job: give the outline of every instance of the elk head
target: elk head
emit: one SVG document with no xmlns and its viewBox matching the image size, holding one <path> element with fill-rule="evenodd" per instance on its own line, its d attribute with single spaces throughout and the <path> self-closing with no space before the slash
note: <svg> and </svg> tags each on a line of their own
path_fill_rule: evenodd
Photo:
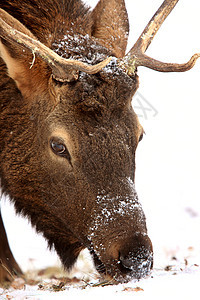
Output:
<svg viewBox="0 0 200 300">
<path fill-rule="evenodd" d="M 75 24 L 73 28 L 63 27 L 55 32 L 45 31 L 39 42 L 38 38 L 39 34 L 35 28 L 31 29 L 31 24 L 23 24 L 4 10 L 0 9 L 0 53 L 7 67 L 9 77 L 13 79 L 11 88 L 16 93 L 16 99 L 11 100 L 14 121 L 10 119 L 9 127 L 14 136 L 13 141 L 7 141 L 10 150 L 9 155 L 5 150 L 4 161 L 9 161 L 9 168 L 4 165 L 4 190 L 14 199 L 17 210 L 28 216 L 37 230 L 42 231 L 50 246 L 54 246 L 66 268 L 70 268 L 83 248 L 87 247 L 91 252 L 98 271 L 110 276 L 117 282 L 124 282 L 134 278 L 140 278 L 149 274 L 153 264 L 153 254 L 152 245 L 147 233 L 145 217 L 137 196 L 134 185 L 135 167 L 135 153 L 137 146 L 143 135 L 143 130 L 131 105 L 131 100 L 138 87 L 137 67 L 144 66 L 161 72 L 176 72 L 189 70 L 200 55 L 196 54 L 185 64 L 173 64 L 160 62 L 147 56 L 145 52 L 159 28 L 179 0 L 165 0 L 130 51 L 125 55 L 128 33 L 128 19 L 124 0 L 101 0 L 93 11 L 88 13 L 81 26 Z M 17 93 L 15 83 L 18 89 Z"/>
</svg>

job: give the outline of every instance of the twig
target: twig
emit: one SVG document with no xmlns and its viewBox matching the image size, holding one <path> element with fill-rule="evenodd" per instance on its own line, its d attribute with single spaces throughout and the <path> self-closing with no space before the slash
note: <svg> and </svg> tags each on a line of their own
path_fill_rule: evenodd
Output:
<svg viewBox="0 0 200 300">
<path fill-rule="evenodd" d="M 34 50 L 32 50 L 33 58 L 30 68 L 30 70 L 33 66 L 35 62 L 35 54 Z"/>
<path fill-rule="evenodd" d="M 5 271 L 9 273 L 9 274 L 13 279 L 14 281 L 15 277 L 13 275 L 4 264 L 0 258 L 0 265 L 5 269 L 3 270 L 7 270 Z"/>
</svg>

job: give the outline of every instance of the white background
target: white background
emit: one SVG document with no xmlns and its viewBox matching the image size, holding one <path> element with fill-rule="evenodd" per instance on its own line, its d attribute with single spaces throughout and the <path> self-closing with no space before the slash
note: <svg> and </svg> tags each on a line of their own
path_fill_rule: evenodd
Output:
<svg viewBox="0 0 200 300">
<path fill-rule="evenodd" d="M 200 149 L 199 136 L 200 120 L 199 116 L 200 110 L 200 60 L 193 69 L 185 73 L 161 73 L 146 69 L 142 67 L 139 69 L 140 83 L 139 91 L 148 102 L 155 107 L 158 113 L 154 118 L 150 112 L 147 120 L 140 118 L 141 123 L 145 129 L 146 135 L 138 147 L 136 161 L 137 165 L 136 176 L 136 187 L 146 215 L 150 236 L 154 244 L 156 265 L 161 264 L 164 257 L 180 253 L 187 253 L 188 247 L 196 247 L 200 249 L 199 219 L 200 213 L 200 191 L 199 187 L 200 171 Z M 157 59 L 168 62 L 185 62 L 196 52 L 200 52 L 200 4 L 199 0 L 180 0 L 176 7 L 160 29 L 148 50 L 147 54 Z M 15 216 L 7 201 L 2 201 L 3 215 L 11 246 L 18 262 L 24 270 L 33 266 L 40 267 L 53 264 L 57 259 L 56 255 L 51 255 L 46 248 L 46 242 L 34 232 L 24 219 Z M 130 29 L 129 48 L 136 40 L 161 3 L 161 0 L 126 0 L 126 3 L 130 21 Z M 95 0 L 86 1 L 93 6 L 98 2 Z"/>
</svg>

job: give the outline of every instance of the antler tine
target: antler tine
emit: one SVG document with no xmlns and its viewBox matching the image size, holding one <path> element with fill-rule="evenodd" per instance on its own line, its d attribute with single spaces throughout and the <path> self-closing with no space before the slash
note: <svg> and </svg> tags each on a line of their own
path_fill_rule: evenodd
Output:
<svg viewBox="0 0 200 300">
<path fill-rule="evenodd" d="M 157 11 L 151 19 L 138 39 L 135 44 L 132 48 L 129 53 L 134 53 L 139 50 L 144 53 L 148 48 L 156 34 L 167 17 L 171 12 L 179 0 L 165 0 Z"/>
<path fill-rule="evenodd" d="M 191 58 L 187 63 L 180 64 L 174 63 L 165 63 L 154 59 L 144 54 L 148 48 L 156 34 L 159 29 L 167 17 L 171 12 L 179 0 L 165 0 L 149 22 L 135 44 L 128 53 L 123 59 L 120 64 L 126 71 L 130 76 L 135 74 L 135 72 L 138 66 L 144 66 L 157 71 L 164 72 L 183 72 L 188 70 L 192 68 L 195 64 L 196 60 L 200 57 L 200 53 L 198 54 L 194 54 Z"/>
<path fill-rule="evenodd" d="M 195 53 L 188 62 L 182 64 L 172 63 L 165 63 L 154 59 L 144 54 L 140 56 L 138 56 L 137 61 L 137 65 L 140 66 L 144 66 L 157 71 L 164 72 L 182 72 L 190 70 L 195 64 L 197 59 L 200 57 L 200 53 Z"/>
<path fill-rule="evenodd" d="M 52 50 L 37 40 L 32 38 L 25 34 L 13 28 L 9 25 L 0 17 L 0 35 L 3 39 L 17 43 L 17 44 L 21 44 L 27 48 L 31 50 L 34 55 L 36 54 L 40 56 L 50 66 L 52 70 L 53 77 L 59 81 L 63 82 L 67 81 L 67 82 L 75 80 L 78 78 L 78 71 L 82 71 L 91 74 L 96 74 L 110 62 L 112 58 L 110 57 L 99 63 L 95 65 L 89 65 L 80 61 L 76 60 L 65 59 L 61 57 Z"/>
</svg>

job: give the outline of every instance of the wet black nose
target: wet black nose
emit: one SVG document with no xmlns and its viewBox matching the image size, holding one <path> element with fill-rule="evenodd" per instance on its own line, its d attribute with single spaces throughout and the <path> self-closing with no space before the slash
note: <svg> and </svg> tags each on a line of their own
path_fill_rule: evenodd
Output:
<svg viewBox="0 0 200 300">
<path fill-rule="evenodd" d="M 138 249 L 138 254 L 132 253 L 131 253 L 127 256 L 120 255 L 119 263 L 121 272 L 127 275 L 129 275 L 133 278 L 138 279 L 140 279 L 149 275 L 153 266 L 153 253 L 147 252 L 142 249 Z"/>
<path fill-rule="evenodd" d="M 153 266 L 153 254 L 152 245 L 150 240 L 147 235 L 138 234 L 136 235 L 135 235 L 131 242 L 128 242 L 130 243 L 124 245 L 124 246 L 119 253 L 119 260 L 118 262 L 120 270 L 123 274 L 129 275 L 132 278 L 139 279 L 149 275 Z"/>
</svg>

